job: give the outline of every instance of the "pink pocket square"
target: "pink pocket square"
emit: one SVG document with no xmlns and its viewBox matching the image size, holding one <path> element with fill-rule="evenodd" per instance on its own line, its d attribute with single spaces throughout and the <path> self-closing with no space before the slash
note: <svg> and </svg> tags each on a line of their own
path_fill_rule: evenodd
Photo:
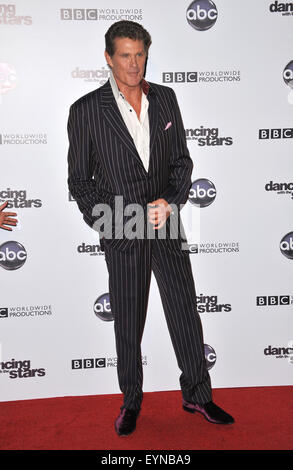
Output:
<svg viewBox="0 0 293 470">
<path fill-rule="evenodd" d="M 166 130 L 172 126 L 172 122 L 168 122 L 164 130 L 166 131 Z"/>
</svg>

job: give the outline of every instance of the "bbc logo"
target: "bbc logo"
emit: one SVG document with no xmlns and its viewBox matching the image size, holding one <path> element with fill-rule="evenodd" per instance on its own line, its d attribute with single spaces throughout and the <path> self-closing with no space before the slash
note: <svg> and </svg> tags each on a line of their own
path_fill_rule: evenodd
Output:
<svg viewBox="0 0 293 470">
<path fill-rule="evenodd" d="M 97 9 L 62 9 L 60 10 L 61 20 L 97 20 L 98 18 L 98 13 Z"/>
<path fill-rule="evenodd" d="M 72 360 L 72 369 L 87 369 L 98 368 L 102 368 L 106 367 L 106 358 L 92 358 L 90 359 L 80 359 Z"/>
<path fill-rule="evenodd" d="M 162 79 L 163 83 L 180 83 L 193 82 L 197 82 L 197 72 L 166 72 L 162 74 Z"/>
<path fill-rule="evenodd" d="M 7 318 L 8 316 L 8 308 L 0 308 L 0 318 Z"/>
<path fill-rule="evenodd" d="M 256 305 L 259 306 L 265 306 L 288 305 L 292 303 L 291 298 L 293 296 L 285 295 L 283 296 L 260 296 L 256 297 Z"/>
<path fill-rule="evenodd" d="M 260 129 L 259 132 L 259 139 L 274 139 L 289 138 L 293 138 L 293 128 L 286 128 L 282 129 L 281 128 L 277 129 Z"/>
<path fill-rule="evenodd" d="M 198 248 L 198 244 L 186 244 L 186 245 L 188 248 L 189 253 L 192 254 L 198 254 L 199 250 Z M 182 246 L 182 249 L 186 249 L 186 248 Z"/>
</svg>

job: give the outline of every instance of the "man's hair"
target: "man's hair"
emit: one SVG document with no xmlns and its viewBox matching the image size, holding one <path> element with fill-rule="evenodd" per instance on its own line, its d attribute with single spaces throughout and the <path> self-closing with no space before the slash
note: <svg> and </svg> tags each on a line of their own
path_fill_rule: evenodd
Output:
<svg viewBox="0 0 293 470">
<path fill-rule="evenodd" d="M 123 38 L 129 38 L 133 40 L 142 40 L 144 44 L 145 52 L 148 53 L 148 50 L 151 44 L 151 37 L 149 33 L 145 30 L 141 24 L 131 21 L 123 20 L 112 24 L 106 33 L 105 38 L 106 50 L 110 57 L 114 56 L 115 48 L 114 39 L 118 37 Z"/>
</svg>

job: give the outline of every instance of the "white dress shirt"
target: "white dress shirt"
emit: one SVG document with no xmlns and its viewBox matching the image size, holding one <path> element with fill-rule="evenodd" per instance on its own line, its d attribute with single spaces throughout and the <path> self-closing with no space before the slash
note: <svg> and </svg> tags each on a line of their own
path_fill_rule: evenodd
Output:
<svg viewBox="0 0 293 470">
<path fill-rule="evenodd" d="M 128 102 L 120 91 L 112 72 L 110 72 L 110 82 L 114 96 L 121 114 L 136 147 L 138 153 L 147 172 L 148 171 L 149 163 L 149 156 L 150 140 L 148 111 L 149 103 L 145 94 L 142 90 L 140 118 L 138 119 L 137 115 L 133 107 Z"/>
</svg>

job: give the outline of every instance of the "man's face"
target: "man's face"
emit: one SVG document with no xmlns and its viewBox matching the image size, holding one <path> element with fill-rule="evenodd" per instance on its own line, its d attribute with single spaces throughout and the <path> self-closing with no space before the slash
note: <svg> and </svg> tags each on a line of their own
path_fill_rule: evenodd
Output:
<svg viewBox="0 0 293 470">
<path fill-rule="evenodd" d="M 107 62 L 111 67 L 114 76 L 117 82 L 118 86 L 123 88 L 128 87 L 134 88 L 138 86 L 142 80 L 145 68 L 146 56 L 143 41 L 139 40 L 133 40 L 129 38 L 115 38 L 114 42 L 115 46 L 115 51 L 112 57 L 105 51 L 105 55 Z"/>
</svg>

